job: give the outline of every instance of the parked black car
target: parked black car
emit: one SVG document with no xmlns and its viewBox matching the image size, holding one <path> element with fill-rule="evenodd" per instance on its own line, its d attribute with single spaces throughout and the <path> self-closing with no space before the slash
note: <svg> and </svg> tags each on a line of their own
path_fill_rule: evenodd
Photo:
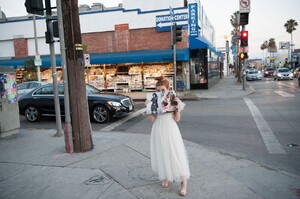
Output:
<svg viewBox="0 0 300 199">
<path fill-rule="evenodd" d="M 121 94 L 109 93 L 103 93 L 98 89 L 90 85 L 86 85 L 86 89 L 87 93 L 89 110 L 90 116 L 93 120 L 99 123 L 107 122 L 113 117 L 121 117 L 126 115 L 134 110 L 133 100 L 129 97 Z M 20 115 L 24 115 L 28 121 L 33 122 L 39 121 L 42 116 L 55 116 L 55 110 L 53 88 L 53 84 L 48 84 L 37 88 L 27 94 L 20 96 L 19 101 L 19 111 Z M 58 89 L 60 104 L 61 115 L 64 115 L 64 94 L 63 85 L 59 83 Z"/>
</svg>

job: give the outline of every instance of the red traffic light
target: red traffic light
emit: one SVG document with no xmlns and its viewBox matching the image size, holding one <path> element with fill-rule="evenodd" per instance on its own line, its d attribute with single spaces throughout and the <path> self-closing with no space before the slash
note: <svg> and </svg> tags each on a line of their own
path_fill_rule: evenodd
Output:
<svg viewBox="0 0 300 199">
<path fill-rule="evenodd" d="M 248 35 L 248 31 L 242 31 L 241 33 L 241 37 L 246 38 Z"/>
<path fill-rule="evenodd" d="M 243 47 L 248 46 L 248 31 L 241 31 L 240 38 L 241 42 L 241 46 Z"/>
</svg>

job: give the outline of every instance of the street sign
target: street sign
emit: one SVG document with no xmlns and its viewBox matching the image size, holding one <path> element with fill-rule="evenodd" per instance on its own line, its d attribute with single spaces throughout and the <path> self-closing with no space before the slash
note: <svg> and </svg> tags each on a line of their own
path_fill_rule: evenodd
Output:
<svg viewBox="0 0 300 199">
<path fill-rule="evenodd" d="M 194 4 L 189 4 L 189 30 L 190 36 L 192 36 L 197 37 L 198 35 L 199 30 L 198 29 L 198 6 L 195 2 Z"/>
<path fill-rule="evenodd" d="M 231 46 L 232 54 L 234 54 L 235 55 L 237 51 L 236 46 L 237 45 L 233 45 Z"/>
<path fill-rule="evenodd" d="M 250 11 L 250 0 L 239 0 L 240 7 L 239 12 L 242 13 L 249 13 Z"/>
<path fill-rule="evenodd" d="M 279 49 L 289 49 L 290 45 L 290 42 L 279 42 Z"/>
<path fill-rule="evenodd" d="M 86 66 L 90 66 L 90 55 L 88 54 L 84 54 L 85 67 Z"/>
<path fill-rule="evenodd" d="M 41 59 L 39 54 L 37 54 L 35 55 L 34 64 L 36 66 L 42 66 L 42 59 Z"/>
<path fill-rule="evenodd" d="M 165 15 L 160 15 L 156 16 L 156 31 L 159 32 L 166 32 L 171 31 L 171 23 L 174 22 L 172 23 L 176 22 L 177 25 L 182 25 L 184 30 L 185 28 L 186 30 L 188 23 L 188 13 L 177 13 L 173 16 L 169 14 Z"/>
<path fill-rule="evenodd" d="M 34 65 L 37 66 L 41 66 L 42 64 L 42 59 L 38 58 L 35 58 L 34 61 Z"/>
</svg>

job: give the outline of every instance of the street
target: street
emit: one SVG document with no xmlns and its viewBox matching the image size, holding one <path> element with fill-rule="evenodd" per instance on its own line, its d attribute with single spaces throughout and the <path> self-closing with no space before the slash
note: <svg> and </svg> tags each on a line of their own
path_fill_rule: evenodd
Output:
<svg viewBox="0 0 300 199">
<path fill-rule="evenodd" d="M 229 154 L 237 158 L 242 157 L 262 164 L 268 166 L 300 175 L 300 139 L 300 115 L 299 106 L 300 90 L 297 83 L 297 79 L 290 81 L 274 81 L 273 78 L 263 78 L 263 80 L 247 82 L 247 84 L 254 88 L 256 92 L 246 97 L 240 98 L 228 98 L 206 99 L 195 101 L 185 101 L 186 107 L 182 114 L 182 120 L 178 123 L 184 139 L 201 145 L 210 148 L 215 149 L 223 153 Z M 146 115 L 141 114 L 113 128 L 107 128 L 111 131 L 150 134 L 151 128 L 151 124 L 148 120 Z M 21 128 L 40 129 L 56 129 L 55 118 L 46 118 L 38 123 L 30 123 L 21 116 Z M 99 131 L 123 119 L 115 119 L 106 124 L 98 124 L 92 121 L 92 127 L 93 131 Z M 143 102 L 136 102 L 136 112 L 144 107 Z M 258 120 L 265 120 L 261 125 L 257 119 L 257 115 L 261 116 Z"/>
</svg>

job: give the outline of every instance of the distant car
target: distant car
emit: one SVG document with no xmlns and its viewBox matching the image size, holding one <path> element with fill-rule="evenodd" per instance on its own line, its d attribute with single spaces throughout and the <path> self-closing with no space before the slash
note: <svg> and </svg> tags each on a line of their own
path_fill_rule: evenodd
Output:
<svg viewBox="0 0 300 199">
<path fill-rule="evenodd" d="M 247 81 L 252 80 L 261 80 L 262 78 L 262 76 L 261 71 L 255 70 L 250 70 L 246 72 L 246 79 Z"/>
<path fill-rule="evenodd" d="M 274 80 L 293 80 L 293 73 L 289 70 L 291 69 L 285 68 L 278 68 L 274 73 Z"/>
<path fill-rule="evenodd" d="M 104 123 L 109 121 L 113 117 L 120 117 L 124 116 L 128 114 L 134 110 L 133 100 L 129 97 L 121 94 L 109 93 L 103 93 L 96 88 L 90 85 L 86 85 L 86 87 L 90 117 L 95 121 L 99 123 Z M 19 114 L 25 116 L 27 120 L 31 122 L 35 122 L 40 120 L 42 116 L 55 116 L 55 109 L 53 89 L 53 84 L 48 84 L 43 86 L 39 87 L 28 93 L 24 95 L 19 97 Z M 58 87 L 61 115 L 64 115 L 64 94 L 63 85 L 59 83 Z"/>
<path fill-rule="evenodd" d="M 273 75 L 273 74 L 275 70 L 274 68 L 269 67 L 265 69 L 264 72 L 264 77 L 274 76 Z"/>
<path fill-rule="evenodd" d="M 293 74 L 295 78 L 299 78 L 300 76 L 300 67 L 298 67 L 294 70 Z"/>
<path fill-rule="evenodd" d="M 28 93 L 34 89 L 40 86 L 48 84 L 47 82 L 31 81 L 29 82 L 25 82 L 18 85 L 17 86 L 17 90 L 18 96 L 21 96 L 27 93 Z"/>
</svg>

